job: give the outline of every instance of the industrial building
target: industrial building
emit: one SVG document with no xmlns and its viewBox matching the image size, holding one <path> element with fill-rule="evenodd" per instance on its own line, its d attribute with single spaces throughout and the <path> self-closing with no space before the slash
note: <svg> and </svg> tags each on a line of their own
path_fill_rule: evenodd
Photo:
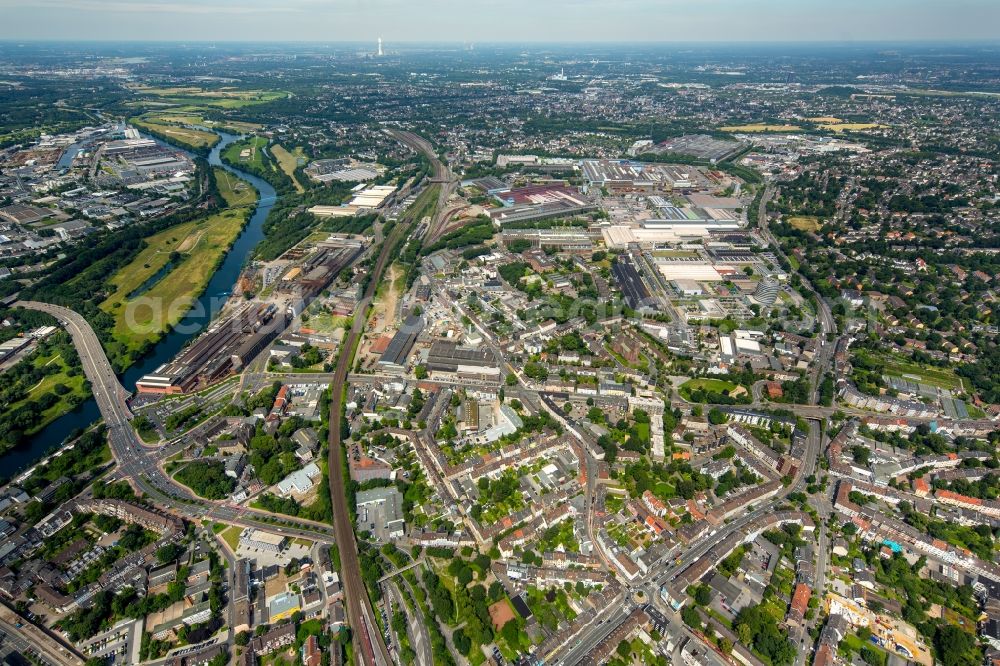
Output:
<svg viewBox="0 0 1000 666">
<path fill-rule="evenodd" d="M 541 249 L 552 248 L 562 252 L 589 254 L 593 252 L 595 241 L 601 240 L 602 236 L 599 230 L 588 230 L 576 227 L 568 229 L 504 229 L 502 233 L 502 240 L 505 245 L 509 245 L 512 240 L 527 240 L 531 242 L 533 248 Z"/>
<path fill-rule="evenodd" d="M 631 309 L 641 312 L 648 309 L 652 300 L 650 292 L 642 280 L 631 256 L 621 254 L 612 266 L 612 274 L 615 281 L 621 291 L 626 302 Z"/>
<path fill-rule="evenodd" d="M 278 281 L 276 290 L 283 293 L 292 294 L 305 301 L 309 301 L 325 288 L 343 269 L 350 265 L 365 247 L 360 240 L 342 239 L 333 238 L 318 244 L 316 250 L 300 264 L 287 271 Z M 293 315 L 298 315 L 300 311 L 296 311 Z"/>
<path fill-rule="evenodd" d="M 337 159 L 329 159 L 317 160 L 309 164 L 304 170 L 311 179 L 323 183 L 335 181 L 348 182 L 363 182 L 373 180 L 378 176 L 380 169 L 376 164 L 357 162 L 349 158 L 341 158 Z"/>
<path fill-rule="evenodd" d="M 454 342 L 446 341 L 437 341 L 432 344 L 428 353 L 426 364 L 428 370 L 432 373 L 453 375 L 459 377 L 497 380 L 500 374 L 500 367 L 493 355 L 487 348 L 479 348 L 463 347 Z"/>
<path fill-rule="evenodd" d="M 405 522 L 402 507 L 402 494 L 394 487 L 380 487 L 358 492 L 356 496 L 357 524 L 359 530 L 370 531 L 378 541 L 385 542 L 403 537 L 405 533 Z"/>
<path fill-rule="evenodd" d="M 377 210 L 383 207 L 397 189 L 393 186 L 383 185 L 366 186 L 363 184 L 355 189 L 354 195 L 350 202 L 340 206 L 318 205 L 307 209 L 318 217 L 343 217 L 352 216 L 360 212 Z"/>
<path fill-rule="evenodd" d="M 754 293 L 754 298 L 760 305 L 771 306 L 776 302 L 780 286 L 778 280 L 769 275 L 762 278 L 759 282 Z"/>
<path fill-rule="evenodd" d="M 140 378 L 136 384 L 138 392 L 174 394 L 187 392 L 214 383 L 245 366 L 285 329 L 288 319 L 285 312 L 279 312 L 275 304 L 249 303 L 239 308 L 235 314 L 216 323 L 171 362 L 161 366 L 155 371 Z"/>
<path fill-rule="evenodd" d="M 379 365 L 384 369 L 392 371 L 401 371 L 405 369 L 406 360 L 412 350 L 418 335 L 423 330 L 424 324 L 422 317 L 418 315 L 409 315 L 392 339 L 378 361 Z"/>
<path fill-rule="evenodd" d="M 502 181 L 494 179 L 481 185 L 504 207 L 487 211 L 490 218 L 501 225 L 517 222 L 533 221 L 578 215 L 597 210 L 596 205 L 576 189 L 560 181 L 553 183 L 538 184 L 512 189 L 503 185 Z"/>
<path fill-rule="evenodd" d="M 716 219 L 686 219 L 680 220 L 650 219 L 641 221 L 641 226 L 611 225 L 601 227 L 604 240 L 609 249 L 623 249 L 634 243 L 647 247 L 688 242 L 698 242 L 719 233 L 737 231 L 741 229 L 740 221 L 733 219 L 728 220 Z"/>
<path fill-rule="evenodd" d="M 685 190 L 701 188 L 706 182 L 704 176 L 694 166 L 658 164 L 645 164 L 640 162 L 607 160 L 585 160 L 582 165 L 584 176 L 592 186 L 607 188 L 611 190 L 647 192 Z"/>
</svg>

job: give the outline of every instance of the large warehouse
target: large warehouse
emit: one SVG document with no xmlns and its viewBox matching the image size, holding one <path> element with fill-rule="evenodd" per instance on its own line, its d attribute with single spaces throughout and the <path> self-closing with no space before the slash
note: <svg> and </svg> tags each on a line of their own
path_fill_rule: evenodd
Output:
<svg viewBox="0 0 1000 666">
<path fill-rule="evenodd" d="M 624 249 L 631 243 L 638 243 L 645 246 L 682 243 L 691 240 L 701 240 L 716 232 L 735 231 L 742 227 L 734 220 L 648 220 L 640 227 L 632 227 L 624 225 L 610 225 L 601 228 L 605 243 L 610 249 Z"/>
</svg>

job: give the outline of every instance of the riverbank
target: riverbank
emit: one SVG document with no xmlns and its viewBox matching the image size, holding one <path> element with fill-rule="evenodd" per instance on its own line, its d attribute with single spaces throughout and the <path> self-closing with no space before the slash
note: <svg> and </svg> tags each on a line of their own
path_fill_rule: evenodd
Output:
<svg viewBox="0 0 1000 666">
<path fill-rule="evenodd" d="M 111 333 L 118 346 L 105 344 L 115 365 L 135 359 L 143 350 L 156 343 L 188 313 L 199 295 L 203 293 L 210 279 L 250 217 L 250 207 L 226 208 L 208 216 L 169 228 L 146 239 L 147 247 L 131 262 L 115 274 L 110 281 L 117 290 L 99 306 L 116 319 Z"/>
<path fill-rule="evenodd" d="M 0 376 L 0 390 L 8 402 L 0 417 L 0 455 L 14 449 L 24 437 L 29 437 L 41 431 L 55 420 L 90 398 L 91 394 L 75 349 L 68 335 L 61 329 L 43 340 L 24 357 Z"/>
<path fill-rule="evenodd" d="M 128 390 L 134 390 L 136 380 L 174 358 L 192 338 L 196 336 L 218 315 L 223 303 L 222 297 L 230 294 L 248 257 L 264 236 L 263 225 L 276 199 L 275 189 L 264 180 L 223 163 L 219 157 L 220 151 L 240 137 L 231 134 L 219 133 L 221 138 L 209 154 L 208 162 L 213 167 L 221 169 L 247 182 L 258 194 L 249 219 L 187 314 L 140 358 L 118 377 Z M 95 401 L 91 398 L 75 409 L 65 414 L 31 437 L 27 437 L 15 448 L 0 456 L 0 469 L 5 470 L 5 475 L 13 475 L 35 464 L 44 457 L 60 449 L 73 433 L 88 428 L 101 417 Z"/>
</svg>

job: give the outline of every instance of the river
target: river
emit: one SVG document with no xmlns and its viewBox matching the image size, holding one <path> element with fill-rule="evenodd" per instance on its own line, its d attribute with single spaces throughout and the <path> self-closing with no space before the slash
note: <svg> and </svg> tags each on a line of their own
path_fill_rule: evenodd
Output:
<svg viewBox="0 0 1000 666">
<path fill-rule="evenodd" d="M 215 273 L 197 303 L 185 318 L 146 355 L 118 377 L 126 389 L 134 392 L 136 380 L 170 360 L 217 315 L 223 303 L 221 296 L 230 294 L 249 255 L 263 237 L 263 224 L 276 199 L 276 193 L 271 185 L 257 177 L 223 164 L 220 158 L 221 150 L 240 137 L 217 131 L 222 140 L 212 149 L 208 160 L 211 165 L 221 167 L 252 184 L 259 194 L 258 204 L 255 212 Z M 101 418 L 95 399 L 90 398 L 75 409 L 58 418 L 36 434 L 27 438 L 15 448 L 0 456 L 0 476 L 10 477 L 33 465 L 49 453 L 59 448 L 74 430 L 86 428 Z"/>
</svg>

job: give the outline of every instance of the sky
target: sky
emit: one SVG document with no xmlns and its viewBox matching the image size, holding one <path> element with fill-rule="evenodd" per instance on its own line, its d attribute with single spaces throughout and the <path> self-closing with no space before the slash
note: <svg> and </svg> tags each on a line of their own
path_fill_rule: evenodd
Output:
<svg viewBox="0 0 1000 666">
<path fill-rule="evenodd" d="M 1000 0 L 246 0 L 0 0 L 0 40 L 42 40 L 299 41 L 373 41 L 380 36 L 390 42 L 560 42 L 631 41 L 671 43 L 709 41 L 995 41 L 1000 40 Z"/>
</svg>

